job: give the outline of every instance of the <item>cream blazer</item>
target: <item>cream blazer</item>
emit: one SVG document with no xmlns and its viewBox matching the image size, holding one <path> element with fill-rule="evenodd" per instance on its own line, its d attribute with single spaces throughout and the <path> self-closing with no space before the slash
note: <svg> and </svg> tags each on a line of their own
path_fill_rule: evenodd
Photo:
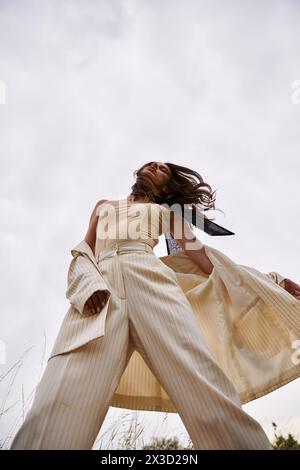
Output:
<svg viewBox="0 0 300 470">
<path fill-rule="evenodd" d="M 205 244 L 206 253 L 214 265 L 211 275 L 204 274 L 199 268 L 183 251 L 160 257 L 160 260 L 175 271 L 178 283 L 191 305 L 209 347 L 216 361 L 236 387 L 242 404 L 264 395 L 299 377 L 300 373 L 300 302 L 281 287 L 284 277 L 275 271 L 265 274 L 251 267 L 237 264 L 220 251 Z M 105 321 L 111 294 L 90 247 L 84 240 L 71 250 L 72 259 L 68 271 L 68 282 L 66 294 L 70 306 L 63 321 L 49 359 L 53 356 L 71 351 L 105 334 Z M 121 380 L 114 397 L 124 397 L 123 403 L 131 403 L 128 407 L 133 409 L 158 410 L 143 404 L 143 397 L 150 396 L 161 398 L 161 386 L 141 358 L 137 358 L 138 352 L 135 350 L 123 374 L 127 380 Z M 107 290 L 109 299 L 99 314 L 92 314 L 85 304 L 89 297 L 97 290 Z M 177 412 L 173 408 L 162 406 L 158 411 Z M 127 387 L 127 383 L 136 383 L 135 394 Z M 118 406 L 118 399 L 112 400 L 112 406 Z"/>
</svg>

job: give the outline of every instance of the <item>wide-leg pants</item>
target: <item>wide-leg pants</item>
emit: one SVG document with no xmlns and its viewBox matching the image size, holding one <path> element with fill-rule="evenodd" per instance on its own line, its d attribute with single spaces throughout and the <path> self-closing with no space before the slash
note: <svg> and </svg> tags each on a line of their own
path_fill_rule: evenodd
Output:
<svg viewBox="0 0 300 470">
<path fill-rule="evenodd" d="M 114 393 L 133 352 L 137 349 L 174 404 L 189 434 L 195 449 L 273 449 L 260 424 L 242 409 L 239 398 L 232 384 L 217 364 L 207 346 L 190 304 L 176 281 L 176 274 L 157 257 L 150 246 L 144 243 L 127 241 L 114 249 L 101 252 L 99 265 L 112 293 L 108 310 L 104 335 L 70 352 L 52 357 L 48 362 L 41 380 L 38 385 L 32 406 L 11 445 L 10 449 L 91 449 L 107 413 Z"/>
</svg>

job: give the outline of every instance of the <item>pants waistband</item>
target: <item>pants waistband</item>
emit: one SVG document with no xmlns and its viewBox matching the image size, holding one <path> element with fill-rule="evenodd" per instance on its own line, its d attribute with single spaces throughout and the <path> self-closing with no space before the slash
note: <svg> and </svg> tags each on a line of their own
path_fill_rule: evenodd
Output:
<svg viewBox="0 0 300 470">
<path fill-rule="evenodd" d="M 116 285 L 117 285 L 120 298 L 126 299 L 125 286 L 121 266 L 121 262 L 119 258 L 119 254 L 140 251 L 149 252 L 153 252 L 153 248 L 149 243 L 129 240 L 122 240 L 114 243 L 107 249 L 101 250 L 98 257 L 99 269 L 101 269 L 101 261 L 107 258 L 113 257 L 116 262 L 115 266 L 116 270 Z"/>
<path fill-rule="evenodd" d="M 152 252 L 153 254 L 153 247 L 149 244 L 151 243 L 129 240 L 125 240 L 121 241 L 118 241 L 114 243 L 108 248 L 100 251 L 98 258 L 98 262 L 106 258 L 114 255 L 118 253 L 122 253 L 139 251 Z"/>
</svg>

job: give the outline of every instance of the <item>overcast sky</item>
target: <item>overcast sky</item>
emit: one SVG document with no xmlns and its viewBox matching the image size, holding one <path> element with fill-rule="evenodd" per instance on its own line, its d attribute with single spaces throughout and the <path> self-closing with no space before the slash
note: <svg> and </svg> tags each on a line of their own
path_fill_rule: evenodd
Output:
<svg viewBox="0 0 300 470">
<path fill-rule="evenodd" d="M 200 235 L 205 242 L 220 250 L 236 262 L 267 272 L 274 270 L 300 283 L 300 224 L 299 209 L 300 135 L 299 131 L 300 105 L 292 99 L 293 83 L 300 78 L 300 1 L 253 0 L 219 1 L 205 0 L 88 0 L 0 0 L 0 95 L 6 93 L 0 105 L 1 211 L 1 339 L 4 343 L 6 355 L 0 367 L 1 383 L 0 438 L 6 445 L 22 421 L 22 398 L 28 399 L 41 374 L 68 306 L 65 296 L 67 271 L 71 258 L 70 249 L 84 238 L 91 212 L 98 199 L 115 199 L 127 196 L 134 181 L 133 171 L 148 160 L 169 161 L 193 168 L 217 191 L 217 207 L 225 211 L 210 213 L 218 222 L 236 233 L 231 237 L 212 237 Z M 269 436 L 273 436 L 271 422 L 276 421 L 283 431 L 300 434 L 300 379 L 246 405 L 244 409 L 261 423 Z M 139 416 L 148 426 L 147 441 L 152 425 L 156 435 L 180 435 L 185 430 L 178 416 L 158 413 L 140 412 Z M 111 408 L 101 430 L 101 434 L 124 410 Z M 162 238 L 155 251 L 159 255 L 167 254 Z M 31 346 L 18 368 L 10 369 Z"/>
</svg>

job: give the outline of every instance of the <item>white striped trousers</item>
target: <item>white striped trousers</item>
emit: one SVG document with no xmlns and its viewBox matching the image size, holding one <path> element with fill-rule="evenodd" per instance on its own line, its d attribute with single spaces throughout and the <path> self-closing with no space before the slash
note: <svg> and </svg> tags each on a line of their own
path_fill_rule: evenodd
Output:
<svg viewBox="0 0 300 470">
<path fill-rule="evenodd" d="M 177 283 L 174 271 L 157 258 L 152 249 L 140 243 L 125 244 L 119 251 L 101 253 L 99 265 L 112 292 L 106 322 L 104 335 L 71 352 L 55 356 L 49 360 L 36 392 L 33 404 L 12 443 L 11 449 L 91 449 L 107 413 L 114 393 L 131 356 L 135 349 L 139 352 L 174 404 L 197 450 L 246 449 L 273 449 L 260 424 L 242 409 L 239 398 L 232 384 L 214 360 L 205 342 L 190 304 Z"/>
</svg>

